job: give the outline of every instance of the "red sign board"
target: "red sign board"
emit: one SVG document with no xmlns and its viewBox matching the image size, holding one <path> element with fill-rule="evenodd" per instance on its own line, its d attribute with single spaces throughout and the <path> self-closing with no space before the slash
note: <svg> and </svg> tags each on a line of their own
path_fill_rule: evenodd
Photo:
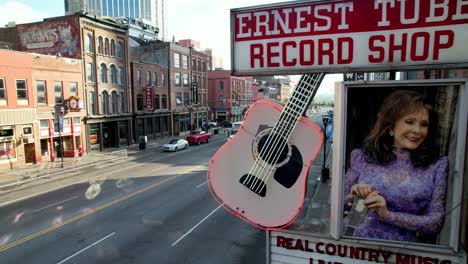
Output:
<svg viewBox="0 0 468 264">
<path fill-rule="evenodd" d="M 468 1 L 462 0 L 428 1 L 366 0 L 334 0 L 330 1 L 313 1 L 275 4 L 266 6 L 252 7 L 231 10 L 232 69 L 239 75 L 317 72 L 370 71 L 394 69 L 415 69 L 423 67 L 466 67 L 468 63 L 468 54 L 465 50 L 468 42 Z"/>
<path fill-rule="evenodd" d="M 41 22 L 29 24 L 17 25 L 17 30 L 18 32 L 17 37 L 18 49 L 21 51 L 31 52 L 49 55 L 55 55 L 60 54 L 60 56 L 70 58 L 80 58 L 80 33 L 79 29 L 78 18 L 70 18 L 60 21 L 53 21 Z"/>
<path fill-rule="evenodd" d="M 146 109 L 149 111 L 153 111 L 153 87 L 151 86 L 147 86 L 145 87 L 145 91 Z"/>
</svg>

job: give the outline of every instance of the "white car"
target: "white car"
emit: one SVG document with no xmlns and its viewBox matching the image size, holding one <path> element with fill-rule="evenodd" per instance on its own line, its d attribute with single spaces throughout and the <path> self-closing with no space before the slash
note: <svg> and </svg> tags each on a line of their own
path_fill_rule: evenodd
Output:
<svg viewBox="0 0 468 264">
<path fill-rule="evenodd" d="M 172 151 L 174 152 L 181 149 L 185 149 L 188 147 L 189 143 L 184 139 L 172 139 L 172 140 L 163 146 L 163 151 Z"/>
<path fill-rule="evenodd" d="M 238 130 L 231 130 L 230 132 L 229 130 L 229 135 L 228 140 L 232 139 L 235 135 L 236 133 L 237 135 Z"/>
</svg>

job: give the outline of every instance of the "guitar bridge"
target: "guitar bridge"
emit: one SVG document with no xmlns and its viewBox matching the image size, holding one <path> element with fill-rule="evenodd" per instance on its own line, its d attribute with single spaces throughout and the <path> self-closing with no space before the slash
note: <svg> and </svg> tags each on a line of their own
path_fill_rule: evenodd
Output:
<svg viewBox="0 0 468 264">
<path fill-rule="evenodd" d="M 266 195 L 266 185 L 264 181 L 255 176 L 250 174 L 245 174 L 247 175 L 243 175 L 240 179 L 239 182 L 253 192 L 260 196 L 265 197 Z"/>
</svg>

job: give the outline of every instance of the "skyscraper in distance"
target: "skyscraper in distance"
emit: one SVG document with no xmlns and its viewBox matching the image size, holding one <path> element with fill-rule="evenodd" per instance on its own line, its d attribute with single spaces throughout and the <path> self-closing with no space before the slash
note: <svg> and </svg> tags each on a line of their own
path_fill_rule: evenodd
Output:
<svg viewBox="0 0 468 264">
<path fill-rule="evenodd" d="M 95 15 L 101 17 L 128 18 L 139 20 L 145 23 L 159 28 L 161 33 L 160 35 L 165 39 L 167 24 L 165 14 L 165 0 L 64 0 L 66 14 L 72 14 L 82 10 L 91 15 Z"/>
</svg>

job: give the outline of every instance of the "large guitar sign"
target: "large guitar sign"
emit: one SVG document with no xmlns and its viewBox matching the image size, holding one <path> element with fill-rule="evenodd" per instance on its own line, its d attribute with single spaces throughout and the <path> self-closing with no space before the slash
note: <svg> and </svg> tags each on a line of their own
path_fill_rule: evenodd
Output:
<svg viewBox="0 0 468 264">
<path fill-rule="evenodd" d="M 251 106 L 237 135 L 221 147 L 211 160 L 208 169 L 208 180 L 209 188 L 214 198 L 228 211 L 258 228 L 272 230 L 284 228 L 293 222 L 297 217 L 302 209 L 306 190 L 306 181 L 309 168 L 318 153 L 323 142 L 323 136 L 319 127 L 302 115 L 310 103 L 325 74 L 304 74 L 285 107 L 278 103 L 268 100 L 259 100 Z"/>
</svg>

